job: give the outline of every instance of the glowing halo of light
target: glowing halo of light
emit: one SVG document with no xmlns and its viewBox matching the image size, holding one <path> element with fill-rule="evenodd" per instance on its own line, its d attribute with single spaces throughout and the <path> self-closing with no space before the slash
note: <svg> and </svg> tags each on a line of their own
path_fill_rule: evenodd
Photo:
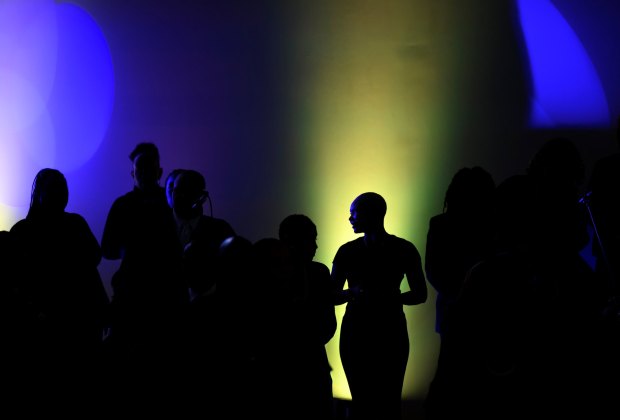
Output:
<svg viewBox="0 0 620 420">
<path fill-rule="evenodd" d="M 0 177 L 3 181 L 0 185 L 0 202 L 12 206 L 27 206 L 30 184 L 39 167 L 52 166 L 55 160 L 54 133 L 52 122 L 49 115 L 46 111 L 46 106 L 36 87 L 18 75 L 8 71 L 0 71 L 0 87 L 10 83 L 11 88 L 6 90 L 0 97 L 0 114 L 3 118 L 0 122 L 0 143 L 2 147 L 2 153 L 0 159 Z"/>
<path fill-rule="evenodd" d="M 52 0 L 8 0 L 0 3 L 0 116 L 0 142 L 3 152 L 0 162 L 0 203 L 7 206 L 0 213 L 0 220 L 7 224 L 14 220 L 15 208 L 27 206 L 32 179 L 41 167 L 55 167 L 67 173 L 82 166 L 96 153 L 104 138 L 111 117 L 114 95 L 114 77 L 111 55 L 103 33 L 93 18 L 79 6 L 67 3 L 58 4 Z"/>
<path fill-rule="evenodd" d="M 540 128 L 559 127 L 607 127 L 610 121 L 608 104 L 603 87 L 595 67 L 582 43 L 570 25 L 555 6 L 550 1 L 532 0 L 518 0 L 521 25 L 530 63 L 533 83 L 533 94 L 530 119 L 531 126 Z"/>
<path fill-rule="evenodd" d="M 57 13 L 59 35 L 58 61 L 55 84 L 57 88 L 48 103 L 49 111 L 52 117 L 56 134 L 56 147 L 58 151 L 56 165 L 66 171 L 78 168 L 91 158 L 98 149 L 106 133 L 111 116 L 114 96 L 113 91 L 114 79 L 111 55 L 105 37 L 92 17 L 82 9 L 72 4 L 60 4 Z"/>
<path fill-rule="evenodd" d="M 52 91 L 54 85 L 57 51 L 57 36 L 56 5 L 53 0 L 11 0 L 0 2 L 0 67 L 19 75 L 35 87 L 42 98 L 48 98 Z"/>
</svg>

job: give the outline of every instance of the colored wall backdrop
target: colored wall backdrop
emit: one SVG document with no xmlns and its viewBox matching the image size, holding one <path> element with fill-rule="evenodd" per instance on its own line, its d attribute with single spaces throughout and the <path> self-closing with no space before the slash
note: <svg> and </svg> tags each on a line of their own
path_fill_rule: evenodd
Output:
<svg viewBox="0 0 620 420">
<path fill-rule="evenodd" d="M 154 141 L 160 148 L 164 173 L 178 167 L 198 169 L 206 176 L 215 216 L 227 219 L 238 233 L 252 240 L 276 235 L 279 222 L 290 213 L 305 213 L 315 221 L 319 231 L 317 260 L 329 265 L 339 245 L 355 237 L 347 221 L 350 202 L 363 191 L 377 191 L 388 201 L 387 230 L 414 242 L 423 255 L 428 219 L 442 210 L 443 194 L 453 173 L 462 166 L 482 165 L 499 181 L 524 169 L 536 149 L 550 136 L 568 135 L 575 140 L 588 164 L 615 150 L 613 123 L 620 110 L 620 63 L 619 30 L 620 5 L 606 0 L 520 0 L 500 2 L 493 0 L 375 0 L 251 1 L 1 0 L 0 9 L 0 229 L 8 229 L 26 213 L 32 180 L 40 167 L 54 167 L 66 173 L 70 189 L 69 210 L 83 214 L 99 238 L 112 200 L 132 188 L 128 155 L 138 141 Z M 434 293 L 425 305 L 406 309 L 412 346 L 404 393 L 407 399 L 423 399 L 435 366 L 438 342 L 434 331 Z M 337 336 L 327 345 L 334 370 L 334 393 L 337 398 L 350 398 L 339 359 Z M 108 281 L 117 263 L 104 261 L 99 269 Z"/>
</svg>

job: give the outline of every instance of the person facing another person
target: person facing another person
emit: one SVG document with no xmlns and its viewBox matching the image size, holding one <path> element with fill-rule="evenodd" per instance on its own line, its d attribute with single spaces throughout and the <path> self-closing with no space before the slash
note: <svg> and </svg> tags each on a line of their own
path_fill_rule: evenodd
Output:
<svg viewBox="0 0 620 420">
<path fill-rule="evenodd" d="M 312 420 L 327 420 L 333 417 L 333 400 L 331 370 L 325 346 L 334 335 L 337 325 L 335 310 L 332 300 L 332 285 L 329 268 L 323 264 L 314 260 L 317 247 L 317 227 L 309 217 L 303 214 L 290 214 L 282 220 L 279 227 L 279 238 L 289 252 L 291 267 L 291 273 L 288 284 L 283 284 L 289 298 L 283 304 L 287 309 L 285 324 L 291 327 L 285 329 L 287 333 L 289 352 L 283 357 L 286 361 L 284 375 L 290 375 L 289 383 L 296 384 L 289 389 L 292 408 L 299 413 L 298 418 Z"/>
<path fill-rule="evenodd" d="M 401 396 L 409 353 L 409 339 L 403 305 L 417 305 L 427 301 L 427 288 L 419 252 L 413 243 L 385 231 L 384 223 L 387 207 L 385 199 L 375 192 L 367 192 L 358 196 L 351 204 L 349 221 L 355 233 L 363 233 L 364 236 L 341 245 L 333 260 L 331 276 L 336 288 L 335 305 L 347 304 L 342 321 L 339 346 L 341 359 L 352 397 L 352 414 L 355 419 L 384 419 L 399 420 L 401 416 Z M 401 293 L 401 282 L 406 278 L 410 290 Z M 342 289 L 348 281 L 348 289 Z"/>
</svg>

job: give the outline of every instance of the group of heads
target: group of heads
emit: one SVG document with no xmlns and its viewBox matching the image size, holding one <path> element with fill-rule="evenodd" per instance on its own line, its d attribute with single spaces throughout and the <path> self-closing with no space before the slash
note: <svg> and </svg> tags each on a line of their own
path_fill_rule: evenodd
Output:
<svg viewBox="0 0 620 420">
<path fill-rule="evenodd" d="M 176 216 L 183 218 L 190 218 L 202 213 L 202 205 L 208 196 L 204 176 L 197 171 L 189 169 L 174 169 L 167 176 L 165 182 L 166 194 L 169 206 L 174 209 Z M 367 192 L 358 196 L 351 204 L 349 220 L 355 233 L 362 233 L 371 230 L 383 230 L 383 222 L 387 208 L 386 200 L 380 195 L 374 192 Z M 158 185 L 162 175 L 159 152 L 156 145 L 151 142 L 139 143 L 129 155 L 132 165 L 132 176 L 137 187 L 148 190 Z M 280 230 L 287 236 L 288 229 L 304 229 L 304 238 L 312 238 L 313 245 L 305 245 L 308 249 L 314 246 L 313 255 L 316 249 L 316 228 L 310 219 L 304 221 L 302 215 L 292 215 L 292 220 L 284 220 Z"/>
<path fill-rule="evenodd" d="M 168 175 L 165 181 L 165 190 L 168 203 L 178 217 L 185 219 L 190 219 L 202 214 L 202 205 L 208 196 L 204 177 L 200 172 L 190 169 L 174 169 Z M 149 141 L 138 144 L 129 155 L 132 166 L 131 174 L 136 188 L 145 191 L 151 191 L 157 189 L 163 174 L 163 170 L 160 163 L 160 155 L 157 146 Z"/>
</svg>

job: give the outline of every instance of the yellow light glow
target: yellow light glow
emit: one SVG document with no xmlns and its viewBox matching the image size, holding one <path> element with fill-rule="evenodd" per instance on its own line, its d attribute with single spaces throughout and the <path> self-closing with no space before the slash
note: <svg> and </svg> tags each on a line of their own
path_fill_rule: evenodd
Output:
<svg viewBox="0 0 620 420">
<path fill-rule="evenodd" d="M 309 2 L 289 12 L 292 21 L 291 54 L 295 62 L 297 91 L 292 102 L 300 107 L 302 152 L 306 175 L 311 184 L 303 189 L 311 193 L 305 198 L 319 228 L 319 246 L 316 259 L 329 266 L 339 246 L 355 238 L 348 221 L 350 204 L 357 195 L 367 191 L 374 191 L 383 195 L 388 204 L 386 228 L 389 232 L 410 240 L 423 252 L 429 213 L 427 196 L 429 167 L 432 163 L 431 149 L 435 147 L 430 129 L 437 96 L 435 62 L 431 54 L 432 8 L 428 1 L 392 0 L 348 3 L 328 1 Z M 429 290 L 429 304 L 405 309 L 409 324 L 411 350 L 403 397 L 408 398 L 423 398 L 435 367 L 437 337 L 433 330 L 434 320 L 433 292 Z M 339 357 L 338 346 L 341 321 L 345 306 L 336 308 L 340 327 L 327 347 L 333 372 L 335 398 L 350 399 L 350 394 Z"/>
</svg>

